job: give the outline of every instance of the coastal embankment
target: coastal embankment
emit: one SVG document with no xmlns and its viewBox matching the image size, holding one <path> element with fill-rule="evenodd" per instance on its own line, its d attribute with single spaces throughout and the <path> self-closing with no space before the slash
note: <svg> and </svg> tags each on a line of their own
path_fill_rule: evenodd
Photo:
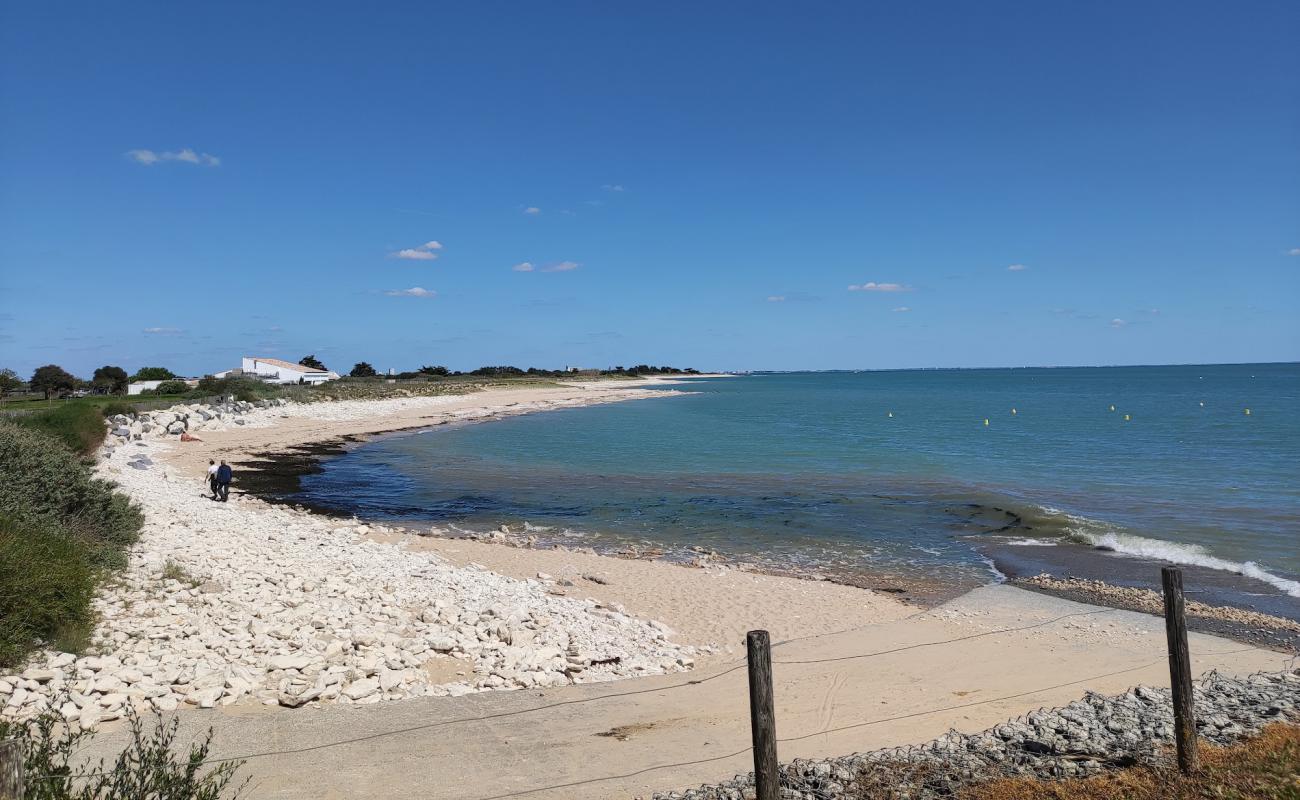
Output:
<svg viewBox="0 0 1300 800">
<path fill-rule="evenodd" d="M 745 769 L 749 737 L 742 638 L 747 629 L 766 628 L 773 635 L 781 758 L 824 757 L 934 738 L 951 728 L 975 732 L 1039 706 L 1066 704 L 1086 689 L 1112 693 L 1166 682 L 1163 622 L 1148 614 L 1082 604 L 1002 585 L 987 586 L 935 607 L 917 607 L 885 593 L 711 565 L 698 568 L 590 553 L 433 538 L 395 526 L 328 517 L 238 494 L 221 504 L 204 497 L 205 464 L 317 441 L 596 403 L 672 398 L 671 392 L 605 384 L 494 390 L 466 396 L 248 408 L 242 424 L 197 431 L 192 442 L 173 434 L 121 436 L 98 467 L 142 508 L 146 521 L 129 566 L 95 603 L 100 621 L 89 654 L 46 652 L 22 674 L 2 677 L 4 715 L 17 718 L 52 707 L 71 723 L 104 731 L 84 753 L 88 760 L 116 751 L 124 734 L 113 722 L 129 709 L 178 710 L 183 737 L 213 727 L 213 758 L 244 759 L 252 797 L 298 798 L 370 796 L 380 786 L 388 798 L 629 797 L 667 787 L 717 782 Z M 1193 668 L 1236 674 L 1282 669 L 1288 656 L 1213 636 L 1192 634 Z"/>
</svg>

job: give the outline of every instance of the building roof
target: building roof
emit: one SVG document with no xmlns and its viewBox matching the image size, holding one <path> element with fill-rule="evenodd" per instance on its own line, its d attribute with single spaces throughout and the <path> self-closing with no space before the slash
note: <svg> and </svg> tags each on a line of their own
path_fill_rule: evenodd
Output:
<svg viewBox="0 0 1300 800">
<path fill-rule="evenodd" d="M 285 361 L 280 359 L 256 357 L 247 357 L 255 361 L 277 367 L 285 368 L 305 373 L 319 373 L 323 374 L 329 372 L 329 370 L 310 367 Z"/>
</svg>

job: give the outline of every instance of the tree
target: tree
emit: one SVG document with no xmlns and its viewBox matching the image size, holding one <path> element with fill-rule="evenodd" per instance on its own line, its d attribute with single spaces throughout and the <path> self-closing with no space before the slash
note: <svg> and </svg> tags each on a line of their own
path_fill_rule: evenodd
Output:
<svg viewBox="0 0 1300 800">
<path fill-rule="evenodd" d="M 22 385 L 22 381 L 14 370 L 8 368 L 4 368 L 0 370 L 0 396 L 13 392 Z"/>
<path fill-rule="evenodd" d="M 92 385 L 113 394 L 121 394 L 125 392 L 129 381 L 127 372 L 119 366 L 104 366 L 95 370 L 92 380 Z"/>
<path fill-rule="evenodd" d="M 44 392 L 45 399 L 49 399 L 51 392 L 71 391 L 77 384 L 77 378 L 60 367 L 52 364 L 37 368 L 29 382 L 30 387 L 34 390 Z"/>
<path fill-rule="evenodd" d="M 322 370 L 327 370 L 326 366 L 313 355 L 304 356 L 298 363 L 302 366 Z"/>
<path fill-rule="evenodd" d="M 163 367 L 142 367 L 131 378 L 131 381 L 171 380 L 179 377 L 168 369 Z"/>
<path fill-rule="evenodd" d="M 421 366 L 418 370 L 418 374 L 441 376 L 446 376 L 449 374 L 449 370 L 444 366 Z"/>
<path fill-rule="evenodd" d="M 374 377 L 377 373 L 374 367 L 365 361 L 355 364 L 350 373 L 350 377 Z"/>
</svg>

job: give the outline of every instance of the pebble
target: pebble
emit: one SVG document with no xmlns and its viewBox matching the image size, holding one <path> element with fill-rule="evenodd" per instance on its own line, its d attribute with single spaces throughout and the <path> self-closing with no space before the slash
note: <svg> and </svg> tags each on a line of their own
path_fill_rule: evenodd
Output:
<svg viewBox="0 0 1300 800">
<path fill-rule="evenodd" d="M 110 426 L 130 428 L 132 449 L 108 444 L 97 470 L 144 508 L 146 522 L 128 565 L 93 603 L 98 623 L 88 655 L 43 651 L 22 673 L 0 676 L 0 720 L 28 719 L 50 708 L 90 730 L 127 709 L 171 711 L 183 704 L 205 708 L 242 703 L 298 707 L 328 703 L 389 702 L 410 698 L 593 682 L 690 669 L 696 648 L 669 642 L 666 627 L 598 606 L 594 601 L 550 594 L 548 577 L 519 581 L 481 568 L 454 567 L 440 557 L 366 539 L 367 524 L 340 521 L 238 495 L 221 505 L 204 498 L 201 476 L 179 475 L 156 456 L 179 443 L 168 428 L 212 429 L 239 415 L 253 428 L 272 424 L 281 416 L 355 418 L 376 414 L 376 404 L 449 402 L 446 398 L 413 398 L 408 400 L 322 403 L 299 407 L 278 401 L 183 407 L 110 420 Z M 455 657 L 456 680 L 436 679 L 445 669 L 424 669 Z M 179 566 L 190 577 L 185 583 L 162 577 L 167 564 Z"/>
</svg>

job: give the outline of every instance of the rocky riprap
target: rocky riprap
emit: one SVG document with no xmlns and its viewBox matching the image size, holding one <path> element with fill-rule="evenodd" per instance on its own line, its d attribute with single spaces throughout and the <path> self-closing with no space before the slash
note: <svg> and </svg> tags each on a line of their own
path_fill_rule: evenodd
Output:
<svg viewBox="0 0 1300 800">
<path fill-rule="evenodd" d="M 1060 709 L 1040 710 L 974 735 L 953 732 L 921 746 L 888 749 L 823 760 L 797 760 L 781 766 L 782 798 L 789 800 L 830 800 L 855 796 L 924 800 L 951 796 L 958 786 L 1001 777 L 1067 778 L 1094 775 L 1108 769 L 1142 763 L 1156 763 L 1166 756 L 1173 741 L 1172 703 L 1169 689 L 1139 687 L 1117 696 L 1091 694 Z M 1227 745 L 1275 721 L 1300 721 L 1300 669 L 1234 678 L 1211 673 L 1197 685 L 1195 694 L 1198 731 L 1202 741 Z M 741 800 L 754 797 L 752 772 L 718 785 L 652 795 L 655 800 Z"/>
<path fill-rule="evenodd" d="M 258 427 L 266 423 L 253 412 L 289 406 L 289 401 L 282 399 L 262 399 L 253 402 L 233 400 L 227 403 L 178 405 L 164 410 L 113 415 L 108 420 L 109 431 L 104 447 L 104 455 L 111 455 L 114 449 L 133 441 L 174 436 L 206 430 L 226 430 L 233 426 L 247 426 Z"/>
<path fill-rule="evenodd" d="M 497 689 L 538 688 L 684 670 L 693 666 L 695 649 L 668 641 L 671 631 L 660 623 L 631 616 L 620 607 L 562 595 L 554 579 L 515 580 L 474 566 L 456 567 L 434 554 L 370 540 L 366 534 L 392 532 L 353 521 L 327 518 L 235 494 L 227 504 L 207 500 L 200 477 L 180 475 L 149 456 L 173 445 L 142 426 L 161 425 L 170 411 L 136 417 L 140 438 L 110 451 L 98 468 L 145 510 L 145 525 L 127 568 L 107 585 L 94 604 L 98 621 L 89 655 L 44 651 L 27 669 L 0 677 L 0 719 L 27 719 L 49 709 L 86 730 L 126 714 L 127 709 L 170 711 L 185 705 L 202 709 L 247 702 L 293 707 L 326 703 L 365 704 L 429 695 L 445 696 Z"/>
</svg>

